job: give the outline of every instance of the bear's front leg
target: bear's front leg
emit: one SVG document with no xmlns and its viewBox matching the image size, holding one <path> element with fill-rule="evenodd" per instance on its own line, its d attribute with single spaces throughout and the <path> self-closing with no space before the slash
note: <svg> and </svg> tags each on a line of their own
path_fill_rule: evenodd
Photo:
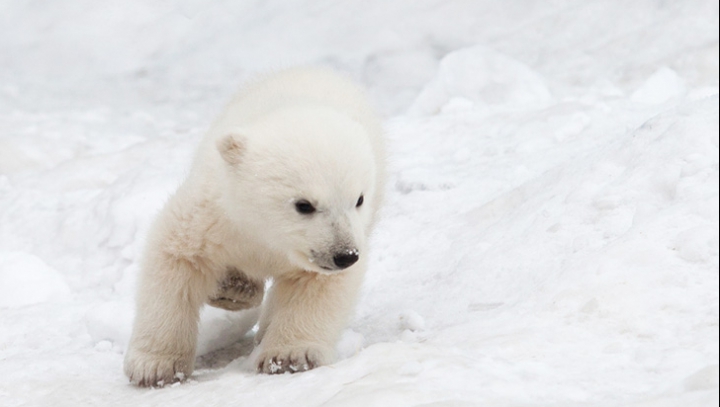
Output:
<svg viewBox="0 0 720 407">
<path fill-rule="evenodd" d="M 270 374 L 305 371 L 331 362 L 334 356 L 334 347 L 355 303 L 364 270 L 364 264 L 359 264 L 336 274 L 322 274 L 305 271 L 299 271 L 277 278 L 274 282 L 260 320 L 260 327 L 257 338 L 261 341 L 262 350 L 257 362 L 258 371 Z"/>
<path fill-rule="evenodd" d="M 210 281 L 188 260 L 174 259 L 158 254 L 144 265 L 140 278 L 135 321 L 132 335 L 124 363 L 124 372 L 131 382 L 137 385 L 159 387 L 188 378 L 193 371 L 195 355 L 200 307 L 215 287 L 215 280 Z"/>
</svg>

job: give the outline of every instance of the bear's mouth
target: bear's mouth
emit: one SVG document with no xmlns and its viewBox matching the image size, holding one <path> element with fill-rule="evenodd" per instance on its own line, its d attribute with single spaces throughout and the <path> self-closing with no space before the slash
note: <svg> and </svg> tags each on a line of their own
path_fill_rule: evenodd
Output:
<svg viewBox="0 0 720 407">
<path fill-rule="evenodd" d="M 332 266 L 328 265 L 326 259 L 316 251 L 311 250 L 309 256 L 305 256 L 310 266 L 308 271 L 311 271 L 323 273 L 333 273 L 337 271 L 337 268 Z"/>
<path fill-rule="evenodd" d="M 307 257 L 308 261 L 312 264 L 314 269 L 320 269 L 326 271 L 334 271 L 337 267 L 333 267 L 331 262 L 328 261 L 327 256 L 325 256 L 321 253 L 319 253 L 314 250 L 310 250 L 310 256 Z"/>
<path fill-rule="evenodd" d="M 323 265 L 317 263 L 317 259 L 311 254 L 308 253 L 301 250 L 296 250 L 291 252 L 290 259 L 291 263 L 302 270 L 314 272 L 325 272 Z"/>
</svg>

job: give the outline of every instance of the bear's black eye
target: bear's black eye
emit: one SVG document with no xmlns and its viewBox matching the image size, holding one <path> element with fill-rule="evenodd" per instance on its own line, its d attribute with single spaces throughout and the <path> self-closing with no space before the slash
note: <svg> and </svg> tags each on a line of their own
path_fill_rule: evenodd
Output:
<svg viewBox="0 0 720 407">
<path fill-rule="evenodd" d="M 361 195 L 358 200 L 356 204 L 356 207 L 360 207 L 363 203 L 364 201 L 364 197 L 365 196 Z"/>
<path fill-rule="evenodd" d="M 311 203 L 306 200 L 302 199 L 303 200 L 300 200 L 295 203 L 295 207 L 297 211 L 298 212 L 302 214 L 310 214 L 315 213 L 316 209 Z"/>
</svg>

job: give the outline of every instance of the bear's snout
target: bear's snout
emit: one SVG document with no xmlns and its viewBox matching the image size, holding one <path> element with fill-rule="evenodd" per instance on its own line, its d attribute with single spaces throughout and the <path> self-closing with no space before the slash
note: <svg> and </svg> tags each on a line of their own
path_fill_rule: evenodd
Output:
<svg viewBox="0 0 720 407">
<path fill-rule="evenodd" d="M 341 269 L 345 269 L 355 263 L 359 258 L 359 254 L 357 250 L 353 249 L 354 250 L 349 250 L 337 253 L 333 257 L 333 261 L 336 266 Z"/>
</svg>

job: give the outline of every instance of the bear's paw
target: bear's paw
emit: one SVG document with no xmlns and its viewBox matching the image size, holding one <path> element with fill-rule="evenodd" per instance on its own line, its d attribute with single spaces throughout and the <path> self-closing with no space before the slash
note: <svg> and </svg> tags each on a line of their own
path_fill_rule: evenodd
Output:
<svg viewBox="0 0 720 407">
<path fill-rule="evenodd" d="M 319 347 L 307 346 L 309 347 L 296 347 L 287 349 L 269 350 L 263 351 L 258 359 L 257 366 L 258 373 L 272 374 L 295 373 L 310 370 L 326 364 L 330 358 L 330 351 Z"/>
<path fill-rule="evenodd" d="M 124 370 L 131 383 L 143 387 L 162 387 L 173 383 L 185 381 L 191 374 L 193 370 L 194 360 L 194 355 L 161 355 L 137 351 L 129 351 L 124 364 Z"/>
</svg>

